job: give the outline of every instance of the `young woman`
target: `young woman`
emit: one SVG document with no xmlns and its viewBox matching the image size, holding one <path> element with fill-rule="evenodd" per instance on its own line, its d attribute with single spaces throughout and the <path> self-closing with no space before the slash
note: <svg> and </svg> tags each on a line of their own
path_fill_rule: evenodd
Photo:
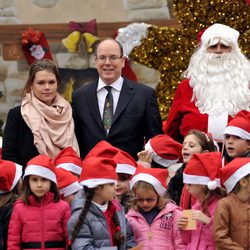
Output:
<svg viewBox="0 0 250 250">
<path fill-rule="evenodd" d="M 52 158 L 53 158 L 58 154 L 60 150 L 69 146 L 73 147 L 75 151 L 79 154 L 78 146 L 74 131 L 74 123 L 72 117 L 72 110 L 70 104 L 56 92 L 61 81 L 58 71 L 54 63 L 51 61 L 45 59 L 36 61 L 30 66 L 29 77 L 24 88 L 24 96 L 21 105 L 10 110 L 8 115 L 3 137 L 2 158 L 6 160 L 10 160 L 19 164 L 25 166 L 30 159 L 39 154 L 45 154 Z"/>
</svg>

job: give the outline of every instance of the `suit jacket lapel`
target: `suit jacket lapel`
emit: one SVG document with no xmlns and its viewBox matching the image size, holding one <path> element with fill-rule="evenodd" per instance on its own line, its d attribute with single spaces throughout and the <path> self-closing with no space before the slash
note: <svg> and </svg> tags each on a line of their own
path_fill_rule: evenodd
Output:
<svg viewBox="0 0 250 250">
<path fill-rule="evenodd" d="M 112 124 L 116 121 L 126 107 L 130 101 L 134 94 L 134 89 L 133 85 L 128 81 L 130 80 L 124 79 L 123 85 L 121 91 L 118 102 L 115 113 L 113 119 Z"/>
<path fill-rule="evenodd" d="M 103 127 L 103 126 L 100 114 L 98 103 L 96 91 L 97 89 L 97 82 L 93 83 L 95 84 L 89 84 L 89 87 L 87 97 L 88 104 L 92 114 L 98 124 L 102 129 Z"/>
</svg>

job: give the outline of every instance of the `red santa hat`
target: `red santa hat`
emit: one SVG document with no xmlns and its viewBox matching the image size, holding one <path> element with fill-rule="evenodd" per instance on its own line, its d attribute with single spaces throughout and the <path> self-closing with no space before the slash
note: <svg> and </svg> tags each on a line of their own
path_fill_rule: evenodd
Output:
<svg viewBox="0 0 250 250">
<path fill-rule="evenodd" d="M 248 111 L 243 110 L 236 114 L 236 115 L 228 124 L 228 125 L 224 131 L 224 135 L 228 134 L 229 135 L 234 135 L 246 140 L 250 140 L 250 112 Z"/>
<path fill-rule="evenodd" d="M 89 157 L 99 157 L 108 158 L 112 158 L 118 153 L 120 149 L 117 148 L 111 145 L 111 144 L 104 140 L 103 140 L 99 142 L 89 151 L 90 152 L 86 155 L 85 160 Z"/>
<path fill-rule="evenodd" d="M 221 174 L 221 181 L 227 190 L 228 193 L 230 193 L 238 182 L 240 180 L 244 177 L 250 174 L 250 158 L 248 157 L 244 158 L 236 158 L 220 170 Z"/>
<path fill-rule="evenodd" d="M 208 42 L 212 39 L 217 38 L 222 38 L 231 42 L 235 44 L 238 44 L 239 32 L 236 30 L 228 26 L 222 24 L 216 23 L 212 25 L 205 30 L 201 37 L 201 44 L 205 46 L 207 46 Z"/>
<path fill-rule="evenodd" d="M 219 152 L 208 152 L 210 153 L 194 154 L 192 157 L 184 170 L 183 177 L 183 182 L 187 184 L 194 184 L 207 185 L 208 189 L 213 190 L 220 186 L 220 184 L 219 171 L 222 166 L 222 160 L 221 153 Z"/>
<path fill-rule="evenodd" d="M 148 183 L 151 184 L 159 195 L 159 196 L 163 196 L 165 193 L 167 189 L 167 183 L 166 185 L 168 175 L 168 171 L 167 169 L 151 168 L 145 168 L 141 166 L 138 166 L 135 174 L 130 181 L 130 189 L 131 187 L 131 190 L 138 181 L 143 181 Z"/>
<path fill-rule="evenodd" d="M 82 186 L 79 184 L 78 179 L 77 177 L 70 172 L 62 168 L 56 168 L 56 171 L 57 183 L 60 194 L 66 197 L 77 192 L 82 189 Z"/>
<path fill-rule="evenodd" d="M 57 168 L 62 168 L 78 175 L 80 175 L 82 170 L 83 162 L 76 152 L 72 147 L 67 147 L 59 152 L 59 153 L 54 160 L 55 164 Z"/>
<path fill-rule="evenodd" d="M 31 175 L 35 175 L 48 179 L 57 184 L 56 176 L 55 171 L 55 165 L 52 159 L 46 155 L 38 155 L 30 160 L 27 164 L 27 166 L 25 169 L 24 177 Z"/>
<path fill-rule="evenodd" d="M 118 151 L 116 155 L 115 155 L 113 159 L 116 163 L 116 173 L 123 173 L 127 174 L 132 175 L 136 172 L 137 164 L 133 157 L 128 154 L 128 153 L 121 150 L 119 151 Z"/>
<path fill-rule="evenodd" d="M 152 159 L 157 163 L 164 167 L 168 167 L 182 160 L 182 153 L 181 155 L 182 148 L 182 144 L 179 143 L 174 140 L 169 136 L 165 134 L 161 134 L 154 137 L 147 142 L 144 149 L 152 153 Z"/>
<path fill-rule="evenodd" d="M 22 175 L 22 166 L 10 161 L 0 159 L 0 194 L 7 193 L 13 190 L 16 185 L 20 179 Z"/>
<path fill-rule="evenodd" d="M 111 159 L 99 157 L 88 157 L 88 158 L 84 160 L 84 166 L 83 164 L 84 171 L 82 171 L 80 178 L 80 184 L 89 188 L 94 188 L 100 185 L 111 183 L 116 183 L 117 179 L 118 178 L 115 170 L 116 166 L 116 163 Z"/>
</svg>

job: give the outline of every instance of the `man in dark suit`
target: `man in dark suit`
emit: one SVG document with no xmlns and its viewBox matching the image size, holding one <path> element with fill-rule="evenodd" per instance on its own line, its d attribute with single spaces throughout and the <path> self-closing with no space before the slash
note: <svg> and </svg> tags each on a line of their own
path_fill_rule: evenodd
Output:
<svg viewBox="0 0 250 250">
<path fill-rule="evenodd" d="M 118 42 L 112 39 L 106 39 L 99 43 L 96 48 L 95 55 L 95 64 L 100 78 L 96 81 L 85 85 L 73 93 L 73 115 L 75 123 L 75 129 L 81 153 L 83 159 L 89 151 L 101 140 L 106 140 L 114 146 L 126 151 L 136 158 L 138 152 L 142 150 L 144 145 L 144 140 L 147 140 L 156 135 L 162 133 L 162 125 L 155 93 L 153 89 L 142 84 L 131 81 L 121 76 L 122 69 L 125 63 L 122 47 Z"/>
</svg>

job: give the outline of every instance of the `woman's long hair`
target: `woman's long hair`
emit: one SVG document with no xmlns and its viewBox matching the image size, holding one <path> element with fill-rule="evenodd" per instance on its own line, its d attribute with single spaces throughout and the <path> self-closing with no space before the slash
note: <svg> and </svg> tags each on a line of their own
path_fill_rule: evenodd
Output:
<svg viewBox="0 0 250 250">
<path fill-rule="evenodd" d="M 23 95 L 24 97 L 26 93 L 30 93 L 32 84 L 33 84 L 35 77 L 37 72 L 41 71 L 45 71 L 43 70 L 50 72 L 54 74 L 56 78 L 58 86 L 61 84 L 61 80 L 60 77 L 59 72 L 55 64 L 51 61 L 47 59 L 43 59 L 41 60 L 37 60 L 31 64 L 29 71 L 29 74 L 28 79 L 24 87 L 23 91 Z"/>
</svg>

